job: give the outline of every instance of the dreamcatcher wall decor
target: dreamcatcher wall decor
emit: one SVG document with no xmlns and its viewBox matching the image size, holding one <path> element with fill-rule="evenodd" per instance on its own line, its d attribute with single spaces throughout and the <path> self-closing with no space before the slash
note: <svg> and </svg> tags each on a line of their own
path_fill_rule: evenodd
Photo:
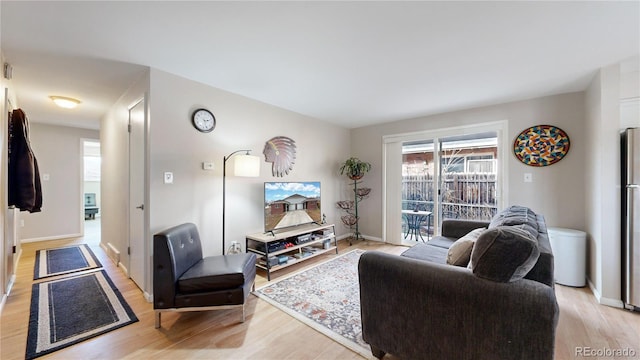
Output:
<svg viewBox="0 0 640 360">
<path fill-rule="evenodd" d="M 264 148 L 263 153 L 265 156 L 265 162 L 272 162 L 272 172 L 273 176 L 282 177 L 291 171 L 296 157 L 296 148 L 295 141 L 290 138 L 282 136 L 277 136 L 267 141 Z"/>
<path fill-rule="evenodd" d="M 561 160 L 568 153 L 570 146 L 570 141 L 567 133 L 558 127 L 549 125 L 536 125 L 522 131 L 514 141 L 514 153 L 517 158 L 525 164 L 530 166 L 541 167 L 551 165 Z"/>
</svg>

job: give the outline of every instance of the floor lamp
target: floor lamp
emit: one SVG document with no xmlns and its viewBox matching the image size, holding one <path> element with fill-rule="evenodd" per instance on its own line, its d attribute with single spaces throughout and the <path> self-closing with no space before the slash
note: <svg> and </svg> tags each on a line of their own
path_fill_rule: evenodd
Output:
<svg viewBox="0 0 640 360">
<path fill-rule="evenodd" d="M 258 177 L 260 170 L 260 156 L 249 155 L 251 150 L 237 150 L 224 157 L 223 166 L 223 201 L 222 224 L 222 254 L 224 255 L 226 251 L 225 238 L 225 223 L 226 201 L 225 199 L 226 195 L 226 165 L 228 160 L 233 156 L 244 151 L 246 154 L 240 154 L 235 157 L 232 175 L 246 177 Z"/>
</svg>

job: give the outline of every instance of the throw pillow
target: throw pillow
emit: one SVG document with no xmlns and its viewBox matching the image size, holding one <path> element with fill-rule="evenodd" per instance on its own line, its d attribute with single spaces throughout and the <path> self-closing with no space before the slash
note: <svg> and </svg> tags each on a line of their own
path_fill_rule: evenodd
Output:
<svg viewBox="0 0 640 360">
<path fill-rule="evenodd" d="M 536 236 L 538 230 L 537 217 L 535 212 L 528 208 L 515 205 L 507 208 L 497 214 L 492 219 L 488 227 L 490 229 L 499 226 L 506 226 L 526 224 L 534 231 L 534 236 Z"/>
<path fill-rule="evenodd" d="M 449 248 L 447 256 L 447 264 L 451 265 L 460 266 L 466 266 L 469 262 L 473 247 L 475 242 L 481 234 L 487 228 L 479 228 L 471 231 L 464 236 L 454 242 Z"/>
<path fill-rule="evenodd" d="M 540 254 L 537 243 L 537 239 L 533 238 L 530 233 L 517 226 L 499 226 L 483 232 L 474 245 L 469 266 L 475 276 L 498 282 L 512 282 L 523 278 L 535 265 Z"/>
</svg>

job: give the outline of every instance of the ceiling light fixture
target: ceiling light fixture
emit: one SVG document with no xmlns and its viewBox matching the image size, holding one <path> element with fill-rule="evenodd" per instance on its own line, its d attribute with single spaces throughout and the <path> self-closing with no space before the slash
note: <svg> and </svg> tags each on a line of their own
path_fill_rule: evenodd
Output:
<svg viewBox="0 0 640 360">
<path fill-rule="evenodd" d="M 58 96 L 50 96 L 51 100 L 58 106 L 64 108 L 71 109 L 77 107 L 81 102 L 81 101 L 74 98 Z"/>
</svg>

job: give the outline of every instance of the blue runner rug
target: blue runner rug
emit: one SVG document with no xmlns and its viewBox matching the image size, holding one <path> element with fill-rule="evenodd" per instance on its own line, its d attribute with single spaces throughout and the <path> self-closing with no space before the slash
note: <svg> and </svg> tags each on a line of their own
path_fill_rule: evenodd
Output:
<svg viewBox="0 0 640 360">
<path fill-rule="evenodd" d="M 138 321 L 133 312 L 104 270 L 101 270 L 75 276 L 33 284 L 26 354 L 26 359 L 32 359 L 72 345 Z"/>
<path fill-rule="evenodd" d="M 103 267 L 95 255 L 91 250 L 87 244 L 43 250 L 37 250 L 34 271 L 34 280 L 81 271 Z"/>
</svg>

